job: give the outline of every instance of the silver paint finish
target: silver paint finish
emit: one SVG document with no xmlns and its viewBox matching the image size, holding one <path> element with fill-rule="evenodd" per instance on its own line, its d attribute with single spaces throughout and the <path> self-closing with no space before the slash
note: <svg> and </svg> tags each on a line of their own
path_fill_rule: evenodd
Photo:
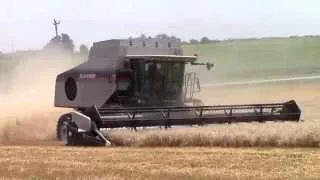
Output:
<svg viewBox="0 0 320 180">
<path fill-rule="evenodd" d="M 72 121 L 76 123 L 77 127 L 82 131 L 87 132 L 91 130 L 92 126 L 92 122 L 90 118 L 91 117 L 86 116 L 81 113 L 77 112 L 71 112 Z"/>
<path fill-rule="evenodd" d="M 182 49 L 179 42 L 175 40 L 148 39 L 140 40 L 123 40 L 112 40 L 97 42 L 94 43 L 90 51 L 87 61 L 69 70 L 58 75 L 56 79 L 54 105 L 57 107 L 80 108 L 85 108 L 93 106 L 102 106 L 113 94 L 117 90 L 116 83 L 114 80 L 110 82 L 108 78 L 112 72 L 114 75 L 116 70 L 123 68 L 126 57 L 137 55 L 143 56 L 147 55 L 168 56 L 182 56 L 183 54 Z M 76 81 L 77 85 L 77 97 L 72 101 L 68 100 L 65 91 L 65 80 L 72 76 Z M 90 74 L 88 77 L 92 77 L 92 74 L 96 74 L 100 78 L 92 78 L 82 79 L 79 77 L 86 77 L 86 74 Z"/>
</svg>

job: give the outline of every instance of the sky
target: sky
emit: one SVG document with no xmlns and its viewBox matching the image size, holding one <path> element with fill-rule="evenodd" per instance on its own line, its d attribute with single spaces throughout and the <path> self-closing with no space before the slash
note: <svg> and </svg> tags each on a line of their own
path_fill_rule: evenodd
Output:
<svg viewBox="0 0 320 180">
<path fill-rule="evenodd" d="M 152 36 L 161 33 L 178 36 L 183 40 L 189 40 L 193 38 L 199 39 L 204 36 L 215 39 L 260 37 L 320 34 L 320 0 L 195 0 L 90 0 L 0 0 L 0 52 L 10 52 L 20 50 L 29 50 L 42 48 L 55 34 L 52 22 L 54 18 L 60 20 L 59 33 L 66 33 L 70 35 L 78 48 L 81 43 L 91 46 L 93 42 L 103 40 L 138 36 L 142 33 Z"/>
</svg>

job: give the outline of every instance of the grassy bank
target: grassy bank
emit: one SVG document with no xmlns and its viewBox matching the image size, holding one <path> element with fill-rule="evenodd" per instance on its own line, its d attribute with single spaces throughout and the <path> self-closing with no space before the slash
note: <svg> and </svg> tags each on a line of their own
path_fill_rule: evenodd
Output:
<svg viewBox="0 0 320 180">
<path fill-rule="evenodd" d="M 193 68 L 201 74 L 202 79 L 206 82 L 214 79 L 215 82 L 243 80 L 250 79 L 262 79 L 274 77 L 292 76 L 301 75 L 307 75 L 320 73 L 320 37 L 300 37 L 298 38 L 272 38 L 268 39 L 246 40 L 229 41 L 218 43 L 210 44 L 188 45 L 184 46 L 185 52 L 190 55 L 195 52 L 199 54 L 201 61 L 212 61 L 216 64 L 214 71 L 210 72 L 204 72 L 198 69 L 201 68 Z"/>
<path fill-rule="evenodd" d="M 187 45 L 182 46 L 187 55 L 191 55 L 196 52 L 200 55 L 200 61 L 210 61 L 215 64 L 215 68 L 209 72 L 204 70 L 206 67 L 195 67 L 189 68 L 189 71 L 195 71 L 200 75 L 202 83 L 216 83 L 228 81 L 235 81 L 253 79 L 260 79 L 295 76 L 306 76 L 314 74 L 320 74 L 320 37 L 298 37 L 294 38 L 268 38 L 252 40 L 244 40 L 226 41 L 218 43 Z M 82 57 L 78 54 L 74 55 L 65 55 L 61 58 L 61 53 L 43 53 L 35 51 L 36 52 L 23 52 L 7 55 L 0 56 L 0 81 L 4 74 L 12 73 L 14 67 L 22 61 L 29 59 L 38 59 L 40 58 L 51 61 L 56 61 L 62 59 L 66 62 L 76 62 L 85 60 L 87 57 Z"/>
</svg>

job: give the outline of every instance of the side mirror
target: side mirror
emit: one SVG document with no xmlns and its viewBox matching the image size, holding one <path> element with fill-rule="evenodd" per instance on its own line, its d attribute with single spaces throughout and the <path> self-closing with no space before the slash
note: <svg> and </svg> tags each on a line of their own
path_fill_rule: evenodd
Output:
<svg viewBox="0 0 320 180">
<path fill-rule="evenodd" d="M 210 69 L 213 68 L 214 64 L 212 63 L 207 63 L 207 66 L 206 64 L 208 71 L 212 70 Z"/>
<path fill-rule="evenodd" d="M 213 68 L 214 64 L 212 63 L 207 62 L 209 63 L 199 63 L 191 62 L 191 65 L 205 65 L 206 66 L 208 71 L 212 70 L 210 69 Z"/>
</svg>

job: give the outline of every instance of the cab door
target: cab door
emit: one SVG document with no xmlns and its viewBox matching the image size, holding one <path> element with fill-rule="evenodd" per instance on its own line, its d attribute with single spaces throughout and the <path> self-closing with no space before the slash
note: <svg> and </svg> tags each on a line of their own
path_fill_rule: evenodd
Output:
<svg viewBox="0 0 320 180">
<path fill-rule="evenodd" d="M 131 62 L 131 68 L 133 71 L 133 88 L 134 96 L 138 97 L 140 99 L 147 99 L 149 98 L 151 93 L 152 79 L 152 71 L 148 68 L 150 68 L 150 64 L 147 64 L 140 60 L 136 60 Z"/>
<path fill-rule="evenodd" d="M 151 62 L 136 61 L 132 63 L 132 67 L 134 75 L 134 84 L 135 86 L 134 91 L 136 96 L 140 98 L 146 103 L 153 105 L 153 104 L 157 104 L 158 101 L 161 101 L 162 95 L 163 97 L 165 82 L 165 72 L 160 63 L 152 62 Z"/>
</svg>

